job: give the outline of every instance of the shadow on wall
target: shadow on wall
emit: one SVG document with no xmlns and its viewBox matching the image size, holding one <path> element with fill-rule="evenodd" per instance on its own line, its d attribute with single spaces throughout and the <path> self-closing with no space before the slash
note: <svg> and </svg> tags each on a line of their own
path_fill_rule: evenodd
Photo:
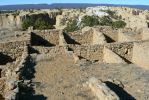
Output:
<svg viewBox="0 0 149 100">
<path fill-rule="evenodd" d="M 2 69 L 0 69 L 0 79 L 2 77 L 1 72 L 2 74 Z M 1 100 L 1 99 L 0 98 L 0 100 Z"/>
<path fill-rule="evenodd" d="M 29 53 L 29 54 L 33 54 L 34 53 L 39 54 L 39 51 L 30 46 L 28 47 L 29 51 L 28 49 Z"/>
<path fill-rule="evenodd" d="M 13 59 L 9 56 L 7 55 L 2 54 L 4 53 L 0 53 L 0 65 L 5 65 L 9 62 L 13 62 L 15 60 Z"/>
<path fill-rule="evenodd" d="M 67 33 L 63 33 L 64 37 L 65 41 L 66 39 L 67 44 L 73 44 L 82 45 L 70 37 Z"/>
<path fill-rule="evenodd" d="M 107 41 L 107 43 L 111 43 L 116 41 L 114 40 L 108 36 L 104 34 L 105 37 Z"/>
<path fill-rule="evenodd" d="M 147 23 L 148 29 L 149 27 L 149 23 Z"/>
<path fill-rule="evenodd" d="M 105 82 L 108 87 L 112 90 L 119 96 L 120 100 L 136 100 L 136 99 L 124 90 L 124 89 L 113 83 L 108 81 Z"/>
<path fill-rule="evenodd" d="M 0 94 L 0 100 L 5 100 L 3 96 Z"/>
<path fill-rule="evenodd" d="M 47 97 L 46 97 L 42 95 L 35 95 L 35 90 L 31 87 L 26 86 L 28 85 L 21 85 L 19 89 L 20 89 L 19 92 L 20 90 L 19 94 L 20 92 L 19 96 L 19 100 L 47 100 Z"/>
<path fill-rule="evenodd" d="M 34 87 L 34 84 L 30 82 L 31 83 L 26 83 L 20 82 L 19 85 L 19 95 L 18 93 L 19 100 L 46 100 L 47 98 L 45 96 L 41 95 L 35 95 L 35 91 L 33 87 Z M 35 67 L 36 64 L 35 63 L 31 56 L 29 56 L 26 58 L 26 62 L 24 66 L 21 70 L 20 77 L 20 79 L 25 80 L 32 80 L 35 76 L 34 77 L 35 72 L 36 72 L 34 67 Z"/>
<path fill-rule="evenodd" d="M 43 38 L 35 33 L 32 32 L 31 35 L 31 45 L 34 46 L 46 46 L 49 47 L 54 46 L 56 45 L 52 44 L 48 41 Z"/>
</svg>

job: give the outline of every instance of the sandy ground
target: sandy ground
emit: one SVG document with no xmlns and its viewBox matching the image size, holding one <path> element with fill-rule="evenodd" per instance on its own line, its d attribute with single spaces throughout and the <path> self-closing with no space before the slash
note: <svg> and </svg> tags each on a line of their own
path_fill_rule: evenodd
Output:
<svg viewBox="0 0 149 100">
<path fill-rule="evenodd" d="M 35 77 L 33 80 L 34 84 L 35 82 L 35 88 L 34 86 L 35 92 L 36 94 L 45 96 L 48 100 L 97 100 L 97 99 L 88 87 L 84 87 L 84 85 L 91 77 L 95 77 L 104 81 L 108 81 L 110 79 L 114 79 L 118 80 L 122 82 L 124 86 L 124 90 L 128 92 L 127 93 L 133 97 L 138 100 L 149 100 L 148 95 L 149 97 L 149 87 L 148 89 L 149 77 L 148 79 L 149 72 L 145 71 L 133 64 L 127 65 L 128 64 L 123 65 L 113 64 L 109 64 L 95 63 L 93 64 L 89 62 L 87 62 L 79 64 L 74 64 L 73 60 L 71 57 L 64 55 L 59 55 L 49 59 L 38 61 L 35 67 Z"/>
</svg>

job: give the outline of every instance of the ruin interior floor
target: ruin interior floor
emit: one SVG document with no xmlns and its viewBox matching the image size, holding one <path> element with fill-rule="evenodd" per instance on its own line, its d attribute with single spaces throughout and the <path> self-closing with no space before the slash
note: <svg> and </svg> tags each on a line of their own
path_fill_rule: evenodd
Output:
<svg viewBox="0 0 149 100">
<path fill-rule="evenodd" d="M 48 100 L 96 100 L 98 99 L 94 96 L 89 88 L 85 86 L 86 82 L 92 77 L 95 77 L 104 81 L 107 81 L 111 79 L 115 79 L 120 81 L 123 83 L 125 91 L 118 91 L 125 100 L 132 100 L 128 97 L 131 96 L 136 98 L 134 99 L 141 100 L 147 100 L 147 98 L 149 91 L 149 85 L 146 83 L 149 83 L 149 72 L 142 69 L 133 64 L 107 64 L 96 62 L 92 64 L 91 62 L 87 61 L 82 62 L 77 64 L 74 64 L 73 59 L 68 55 L 59 55 L 46 59 L 39 59 L 36 63 L 34 67 L 35 71 L 33 74 L 34 74 L 33 83 L 35 84 L 34 88 L 33 88 L 37 96 L 38 95 L 42 95 L 41 98 L 44 97 Z M 35 60 L 41 57 L 36 56 L 38 57 L 34 58 Z M 122 94 L 119 92 L 123 92 Z M 40 98 L 36 99 L 37 100 Z"/>
</svg>

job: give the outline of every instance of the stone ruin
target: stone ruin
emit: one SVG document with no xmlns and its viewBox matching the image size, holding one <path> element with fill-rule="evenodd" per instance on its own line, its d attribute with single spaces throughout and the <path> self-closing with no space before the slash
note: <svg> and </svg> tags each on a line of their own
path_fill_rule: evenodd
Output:
<svg viewBox="0 0 149 100">
<path fill-rule="evenodd" d="M 66 33 L 61 30 L 53 29 L 55 30 L 31 30 L 28 32 L 26 32 L 26 36 L 24 39 L 2 43 L 0 43 L 0 96 L 0 100 L 10 100 L 19 99 L 20 91 L 21 86 L 26 83 L 30 81 L 29 80 L 24 74 L 25 69 L 30 61 L 29 59 L 31 54 L 37 54 L 35 55 L 43 54 L 50 55 L 64 54 L 71 55 L 74 60 L 74 63 L 78 63 L 80 61 L 85 59 L 86 60 L 94 62 L 99 62 L 113 64 L 129 64 L 133 63 L 145 69 L 149 69 L 148 67 L 149 63 L 149 56 L 148 52 L 149 46 L 149 39 L 146 35 L 149 31 L 144 31 L 136 33 L 135 34 L 133 30 L 126 29 L 114 30 L 110 27 L 89 27 L 70 33 Z M 93 91 L 99 91 L 96 87 Z M 100 97 L 97 92 L 96 94 L 99 99 Z M 119 98 L 116 95 L 115 98 Z M 93 88 L 92 84 L 90 87 Z M 112 100 L 110 99 L 104 99 L 107 100 Z M 111 99 L 114 100 L 119 100 L 117 99 Z M 111 93 L 115 95 L 112 91 Z"/>
</svg>

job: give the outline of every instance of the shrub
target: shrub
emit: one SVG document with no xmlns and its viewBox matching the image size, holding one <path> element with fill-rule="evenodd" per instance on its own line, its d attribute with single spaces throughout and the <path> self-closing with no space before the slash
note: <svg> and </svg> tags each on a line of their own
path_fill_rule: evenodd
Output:
<svg viewBox="0 0 149 100">
<path fill-rule="evenodd" d="M 108 10 L 104 11 L 109 14 L 111 17 L 115 16 L 116 12 L 114 11 Z"/>
<path fill-rule="evenodd" d="M 23 20 L 22 25 L 22 29 L 25 30 L 29 27 L 32 26 L 34 26 L 34 20 L 31 18 L 25 18 L 27 19 Z"/>
<path fill-rule="evenodd" d="M 99 24 L 103 26 L 112 26 L 112 21 L 113 23 L 112 19 L 108 16 L 103 16 L 105 17 L 100 18 L 100 20 Z"/>
<path fill-rule="evenodd" d="M 22 29 L 25 30 L 29 27 L 32 26 L 36 29 L 42 30 L 43 29 L 53 29 L 54 27 L 53 26 L 53 22 L 49 19 L 47 19 L 43 17 L 33 18 L 34 17 L 29 17 L 25 19 L 24 19 L 22 23 Z"/>
<path fill-rule="evenodd" d="M 79 28 L 77 25 L 77 20 L 75 19 L 76 20 L 71 20 L 67 23 L 67 27 L 65 29 L 66 32 L 72 32 L 78 30 Z"/>
<path fill-rule="evenodd" d="M 84 16 L 81 23 L 83 24 L 83 27 L 88 26 L 93 27 L 91 26 L 99 25 L 99 18 L 95 16 Z"/>
<path fill-rule="evenodd" d="M 124 21 L 120 20 L 113 22 L 112 25 L 113 28 L 123 28 L 127 25 L 126 24 Z"/>
<path fill-rule="evenodd" d="M 38 18 L 35 22 L 34 24 L 34 28 L 37 29 L 41 29 L 39 30 L 46 29 L 52 29 L 53 27 L 54 26 L 50 25 L 50 23 L 42 18 Z"/>
</svg>

